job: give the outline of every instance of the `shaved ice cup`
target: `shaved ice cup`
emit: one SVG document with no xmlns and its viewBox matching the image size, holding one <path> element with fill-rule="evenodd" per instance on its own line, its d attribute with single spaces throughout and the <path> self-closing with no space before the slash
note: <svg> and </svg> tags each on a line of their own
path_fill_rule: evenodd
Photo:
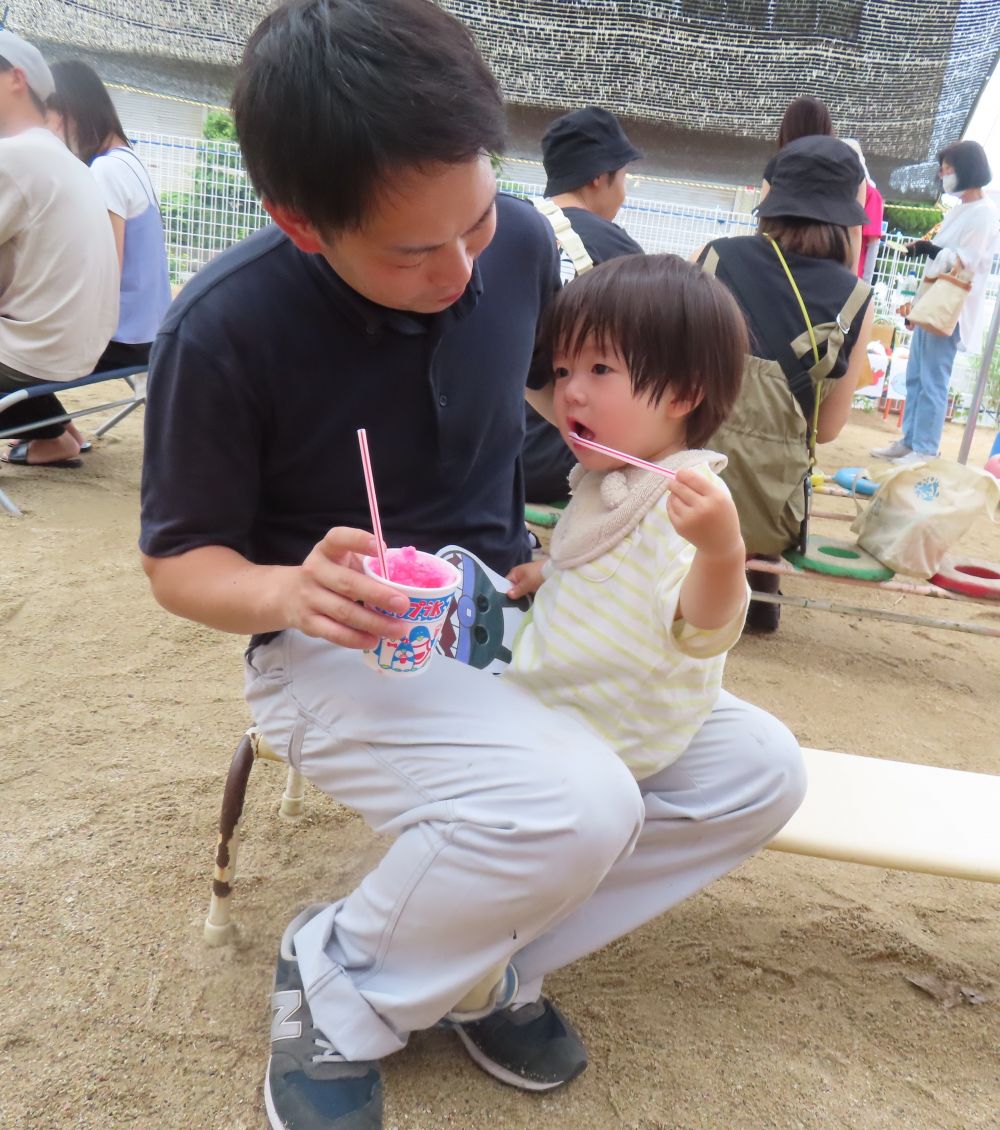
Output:
<svg viewBox="0 0 1000 1130">
<path fill-rule="evenodd" d="M 451 577 L 449 584 L 434 588 L 418 587 L 385 579 L 378 572 L 378 558 L 366 557 L 362 563 L 366 576 L 406 594 L 411 602 L 406 612 L 399 614 L 380 608 L 373 608 L 380 613 L 408 624 L 407 634 L 398 640 L 381 639 L 376 647 L 363 652 L 365 662 L 371 667 L 388 675 L 407 676 L 422 674 L 427 668 L 454 596 L 461 583 L 461 576 L 456 568 L 442 559 L 429 554 L 419 553 L 419 557 L 434 565 L 438 571 Z M 397 551 L 389 550 L 389 570 L 392 571 L 392 555 Z"/>
</svg>

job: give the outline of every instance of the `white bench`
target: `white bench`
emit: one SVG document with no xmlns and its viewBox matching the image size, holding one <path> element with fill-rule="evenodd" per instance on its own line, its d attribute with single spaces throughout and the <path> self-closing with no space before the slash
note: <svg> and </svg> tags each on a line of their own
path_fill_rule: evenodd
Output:
<svg viewBox="0 0 1000 1130">
<path fill-rule="evenodd" d="M 777 850 L 854 863 L 996 883 L 1000 882 L 1000 776 L 810 749 L 804 750 L 808 774 L 808 793 L 801 807 L 768 847 Z"/>
</svg>

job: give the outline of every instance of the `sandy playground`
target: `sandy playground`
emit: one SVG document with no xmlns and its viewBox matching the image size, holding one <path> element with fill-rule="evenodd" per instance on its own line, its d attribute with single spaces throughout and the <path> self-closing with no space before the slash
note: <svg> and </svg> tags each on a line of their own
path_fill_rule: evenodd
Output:
<svg viewBox="0 0 1000 1130">
<path fill-rule="evenodd" d="M 2 482 L 27 513 L 21 521 L 0 514 L 0 623 L 5 659 L 0 671 L 0 796 L 0 1124 L 5 1130 L 135 1127 L 145 1130 L 243 1130 L 265 1126 L 260 1090 L 267 1053 L 272 962 L 281 928 L 297 905 L 346 891 L 379 848 L 361 820 L 310 790 L 304 819 L 294 827 L 276 817 L 281 772 L 259 765 L 251 782 L 235 907 L 243 935 L 232 950 L 207 950 L 201 940 L 221 788 L 231 752 L 247 720 L 241 694 L 241 641 L 170 617 L 153 605 L 135 555 L 141 412 L 95 446 L 82 471 L 2 470 Z M 974 1129 L 1000 1126 L 1000 887 L 863 868 L 765 852 L 669 915 L 551 979 L 548 989 L 580 1027 L 590 1049 L 591 1069 L 565 1091 L 541 1099 L 504 1088 L 478 1071 L 447 1032 L 424 1032 L 385 1064 L 389 1130 L 611 1130 Z M 745 638 L 730 657 L 727 686 L 785 719 L 805 744 L 1000 773 L 997 697 L 1000 640 L 791 608 L 774 638 Z M 893 430 L 876 417 L 856 415 L 838 442 L 824 450 L 823 467 L 865 463 L 867 448 Z M 947 1008 L 906 979 L 929 974 L 976 989 L 987 1001 Z M 982 519 L 963 543 L 968 552 L 1000 562 L 1000 532 Z M 822 585 L 823 596 L 889 604 L 889 598 Z M 944 602 L 908 598 L 907 607 L 940 616 Z M 992 437 L 981 429 L 972 458 L 981 466 Z M 950 426 L 945 451 L 956 453 L 960 429 Z M 1000 622 L 1000 611 L 970 609 L 978 619 Z M 845 523 L 816 525 L 843 537 Z"/>
</svg>

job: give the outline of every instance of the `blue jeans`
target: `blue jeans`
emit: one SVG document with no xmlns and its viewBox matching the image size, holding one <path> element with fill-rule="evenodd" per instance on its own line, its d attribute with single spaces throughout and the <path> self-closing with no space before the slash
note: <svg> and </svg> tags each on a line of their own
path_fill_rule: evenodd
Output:
<svg viewBox="0 0 1000 1130">
<path fill-rule="evenodd" d="M 902 441 L 914 451 L 922 455 L 937 456 L 945 418 L 951 373 L 959 342 L 959 330 L 957 326 L 950 338 L 936 335 L 917 327 L 912 336 L 906 372 L 906 400 Z"/>
</svg>

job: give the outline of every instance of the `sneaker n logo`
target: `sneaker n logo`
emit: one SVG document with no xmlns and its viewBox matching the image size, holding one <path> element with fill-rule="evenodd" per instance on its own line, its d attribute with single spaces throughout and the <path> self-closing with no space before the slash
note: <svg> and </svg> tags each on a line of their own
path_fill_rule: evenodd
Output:
<svg viewBox="0 0 1000 1130">
<path fill-rule="evenodd" d="M 302 1004 L 302 990 L 284 990 L 272 994 L 272 1007 L 274 1011 L 270 1035 L 272 1041 L 298 1038 L 302 1031 L 302 1023 L 291 1019 L 298 1011 Z"/>
</svg>

